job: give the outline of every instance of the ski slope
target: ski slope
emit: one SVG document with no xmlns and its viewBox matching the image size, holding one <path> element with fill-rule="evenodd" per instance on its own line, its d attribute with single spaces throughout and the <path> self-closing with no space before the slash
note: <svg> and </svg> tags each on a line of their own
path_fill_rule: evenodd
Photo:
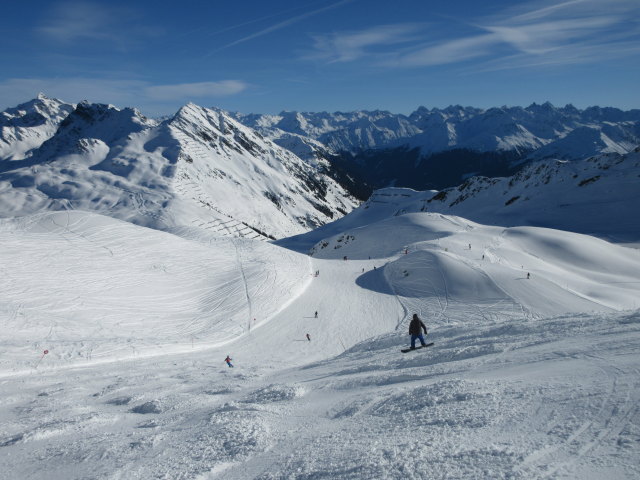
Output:
<svg viewBox="0 0 640 480">
<path fill-rule="evenodd" d="M 60 212 L 0 221 L 1 298 L 0 299 L 0 471 L 9 478 L 153 478 L 208 479 L 637 478 L 640 473 L 640 303 L 640 251 L 583 235 L 541 228 L 484 226 L 458 217 L 423 212 L 391 216 L 384 205 L 378 210 L 358 211 L 303 238 L 288 239 L 292 248 L 315 243 L 311 256 L 259 241 L 215 237 L 196 228 L 159 232 L 91 213 Z M 408 345 L 408 321 L 414 312 L 425 320 L 433 347 L 404 355 L 398 351 Z M 233 358 L 233 370 L 223 363 L 227 354 Z"/>
</svg>

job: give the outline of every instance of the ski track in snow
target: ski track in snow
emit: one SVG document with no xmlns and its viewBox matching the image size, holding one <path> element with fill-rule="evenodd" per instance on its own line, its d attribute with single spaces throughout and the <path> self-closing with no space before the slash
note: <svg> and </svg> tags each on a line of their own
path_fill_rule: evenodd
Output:
<svg viewBox="0 0 640 480">
<path fill-rule="evenodd" d="M 500 228 L 466 224 L 458 219 L 420 215 L 397 217 L 424 238 L 408 243 L 402 238 L 382 239 L 363 229 L 339 249 L 328 248 L 311 258 L 259 241 L 215 237 L 194 230 L 184 238 L 85 213 L 68 211 L 0 222 L 1 260 L 0 324 L 9 335 L 0 341 L 0 478 L 99 478 L 242 479 L 271 479 L 586 478 L 638 478 L 640 471 L 640 311 L 630 309 L 639 290 L 631 273 L 640 260 L 636 251 L 608 244 L 585 247 L 590 255 L 624 255 L 630 269 L 613 273 L 621 283 L 598 290 L 582 280 L 587 264 L 576 266 L 576 273 L 560 264 L 551 246 L 538 255 L 532 280 L 523 279 L 523 267 L 533 255 L 526 243 L 510 237 Z M 398 351 L 408 344 L 407 323 L 415 311 L 426 321 L 433 347 L 405 354 Z M 446 237 L 431 237 L 422 230 L 433 222 L 455 230 Z M 574 238 L 560 232 L 546 234 L 570 243 Z M 572 289 L 553 281 L 562 273 Z M 233 358 L 234 369 L 222 362 L 227 353 Z"/>
</svg>

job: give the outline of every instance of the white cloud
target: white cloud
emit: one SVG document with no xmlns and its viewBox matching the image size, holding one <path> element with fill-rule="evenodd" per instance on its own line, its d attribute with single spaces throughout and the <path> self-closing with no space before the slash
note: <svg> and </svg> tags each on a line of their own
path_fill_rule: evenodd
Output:
<svg viewBox="0 0 640 480">
<path fill-rule="evenodd" d="M 225 81 L 191 83 L 168 85 L 149 86 L 144 89 L 144 93 L 150 98 L 156 100 L 176 100 L 194 98 L 202 98 L 226 96 L 237 94 L 247 89 L 248 85 L 244 82 L 237 80 L 223 80 Z"/>
<path fill-rule="evenodd" d="M 409 43 L 416 40 L 416 32 L 425 27 L 422 25 L 406 23 L 402 24 L 382 25 L 359 31 L 338 33 L 314 36 L 314 51 L 305 57 L 309 59 L 321 59 L 330 63 L 337 62 L 346 62 L 355 60 L 367 55 L 373 47 L 378 49 L 389 46 Z"/>
<path fill-rule="evenodd" d="M 136 37 L 147 37 L 156 35 L 159 30 L 140 23 L 140 16 L 134 8 L 112 6 L 105 3 L 97 3 L 81 1 L 66 1 L 54 5 L 51 10 L 47 12 L 47 19 L 35 30 L 40 34 L 56 42 L 65 44 L 78 41 L 85 41 L 89 40 L 102 41 L 123 45 Z M 135 21 L 135 28 L 132 26 Z"/>
<path fill-rule="evenodd" d="M 549 65 L 562 65 L 564 57 L 567 63 L 597 63 L 603 60 L 620 57 L 624 54 L 637 54 L 631 43 L 640 44 L 640 2 L 636 0 L 570 0 L 565 2 L 551 1 L 536 1 L 520 4 L 493 17 L 481 19 L 463 29 L 458 25 L 445 34 L 435 38 L 432 30 L 425 28 L 417 28 L 416 24 L 378 26 L 356 32 L 335 33 L 314 37 L 314 51 L 305 59 L 318 59 L 329 63 L 354 61 L 367 56 L 375 65 L 386 67 L 422 67 L 460 63 L 475 60 L 478 69 L 514 60 L 514 68 Z M 477 35 L 469 34 L 469 29 L 477 29 Z"/>
<path fill-rule="evenodd" d="M 335 3 L 298 15 L 277 23 L 266 28 L 262 29 L 244 37 L 229 43 L 214 51 L 220 51 L 238 44 L 243 43 L 268 34 L 299 22 L 305 19 L 318 14 L 341 6 L 354 1 L 355 0 L 342 0 Z"/>
<path fill-rule="evenodd" d="M 0 111 L 35 97 L 39 92 L 72 103 L 84 100 L 100 103 L 111 103 L 121 107 L 137 107 L 149 115 L 167 114 L 192 99 L 204 101 L 240 93 L 248 88 L 248 84 L 238 80 L 229 80 L 169 85 L 154 85 L 149 82 L 135 79 L 119 80 L 88 78 L 13 78 L 0 82 Z"/>
<path fill-rule="evenodd" d="M 395 59 L 386 61 L 384 64 L 391 66 L 410 67 L 440 65 L 460 62 L 480 57 L 487 56 L 491 53 L 494 46 L 500 42 L 499 37 L 495 34 L 487 34 L 463 38 L 427 46 L 396 57 Z"/>
<path fill-rule="evenodd" d="M 8 106 L 14 106 L 18 103 L 35 97 L 39 91 L 50 97 L 55 97 L 70 102 L 76 102 L 86 99 L 94 102 L 113 103 L 125 106 L 135 106 L 140 92 L 149 84 L 138 80 L 116 80 L 85 78 L 13 78 L 0 82 L 0 104 Z"/>
</svg>

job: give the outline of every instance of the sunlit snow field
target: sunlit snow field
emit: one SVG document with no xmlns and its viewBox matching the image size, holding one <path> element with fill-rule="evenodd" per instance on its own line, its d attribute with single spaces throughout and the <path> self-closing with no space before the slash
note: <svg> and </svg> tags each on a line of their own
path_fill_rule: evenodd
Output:
<svg viewBox="0 0 640 480">
<path fill-rule="evenodd" d="M 504 478 L 637 478 L 640 474 L 640 251 L 587 236 L 543 228 L 485 226 L 456 217 L 421 212 L 389 217 L 360 211 L 324 231 L 311 256 L 284 247 L 303 245 L 299 238 L 272 244 L 256 240 L 220 238 L 193 228 L 164 233 L 87 212 L 60 212 L 0 221 L 0 478 L 341 479 Z M 425 320 L 433 347 L 406 354 L 408 321 L 415 312 Z M 234 368 L 223 362 L 230 354 Z"/>
</svg>

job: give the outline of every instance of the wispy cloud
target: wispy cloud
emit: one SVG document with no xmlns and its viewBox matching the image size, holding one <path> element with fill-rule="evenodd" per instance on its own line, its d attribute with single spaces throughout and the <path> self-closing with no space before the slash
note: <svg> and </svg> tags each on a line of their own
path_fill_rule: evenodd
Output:
<svg viewBox="0 0 640 480">
<path fill-rule="evenodd" d="M 320 59 L 329 63 L 353 61 L 366 56 L 373 50 L 377 53 L 386 47 L 393 46 L 415 42 L 417 38 L 416 33 L 425 27 L 421 24 L 402 24 L 382 25 L 363 30 L 352 32 L 334 33 L 327 35 L 314 35 L 314 51 L 305 56 L 309 59 Z"/>
<path fill-rule="evenodd" d="M 74 78 L 12 78 L 0 82 L 0 110 L 12 106 L 36 96 L 38 92 L 70 102 L 76 102 L 86 99 L 93 102 L 112 103 L 122 107 L 133 106 L 141 108 L 150 115 L 165 114 L 191 100 L 204 102 L 239 94 L 249 88 L 249 84 L 239 80 L 227 80 L 169 85 L 155 85 L 147 81 L 136 79 L 109 79 L 76 77 Z"/>
<path fill-rule="evenodd" d="M 46 14 L 46 18 L 40 26 L 35 29 L 38 33 L 53 41 L 66 44 L 71 42 L 92 40 L 99 41 L 105 41 L 118 44 L 123 44 L 134 36 L 148 36 L 157 34 L 159 29 L 137 23 L 135 29 L 129 28 L 133 19 L 139 20 L 139 16 L 133 8 L 111 6 L 106 4 L 80 1 L 65 1 L 57 4 Z"/>
<path fill-rule="evenodd" d="M 337 8 L 346 4 L 351 3 L 356 0 L 341 0 L 341 1 L 304 13 L 292 17 L 279 22 L 222 46 L 209 54 L 215 53 L 233 46 L 252 40 L 279 30 L 326 11 Z"/>
<path fill-rule="evenodd" d="M 75 102 L 85 99 L 96 102 L 112 103 L 125 106 L 137 106 L 136 99 L 140 99 L 140 94 L 150 85 L 146 82 L 133 79 L 121 79 L 115 80 L 99 78 L 84 78 L 80 77 L 68 78 L 61 78 L 10 78 L 0 82 L 0 104 L 8 106 L 15 106 L 18 102 L 34 98 L 38 92 L 42 92 L 49 96 L 58 98 L 71 102 Z"/>
<path fill-rule="evenodd" d="M 177 100 L 193 98 L 200 98 L 217 97 L 234 95 L 248 89 L 248 84 L 242 81 L 236 80 L 223 80 L 225 81 L 192 83 L 169 85 L 165 85 L 149 86 L 144 89 L 145 94 L 150 98 L 157 100 Z"/>
<path fill-rule="evenodd" d="M 441 65 L 445 64 L 456 63 L 489 55 L 492 51 L 498 41 L 498 36 L 495 34 L 484 34 L 471 37 L 462 38 L 425 46 L 400 55 L 392 56 L 385 60 L 380 62 L 380 65 L 396 67 L 411 67 Z"/>
<path fill-rule="evenodd" d="M 319 59 L 328 63 L 354 61 L 368 56 L 375 65 L 386 67 L 421 67 L 472 62 L 478 68 L 507 68 L 507 62 L 514 68 L 548 65 L 561 65 L 563 58 L 572 63 L 596 63 L 603 60 L 638 53 L 632 43 L 640 44 L 640 3 L 636 0 L 571 0 L 567 1 L 528 2 L 489 18 L 476 19 L 464 29 L 452 28 L 451 32 L 466 32 L 461 34 L 450 33 L 438 36 L 428 28 L 416 28 L 415 24 L 381 26 L 355 32 L 345 32 L 313 37 L 313 51 L 303 57 L 307 59 Z M 478 33 L 469 34 L 474 28 Z"/>
</svg>

